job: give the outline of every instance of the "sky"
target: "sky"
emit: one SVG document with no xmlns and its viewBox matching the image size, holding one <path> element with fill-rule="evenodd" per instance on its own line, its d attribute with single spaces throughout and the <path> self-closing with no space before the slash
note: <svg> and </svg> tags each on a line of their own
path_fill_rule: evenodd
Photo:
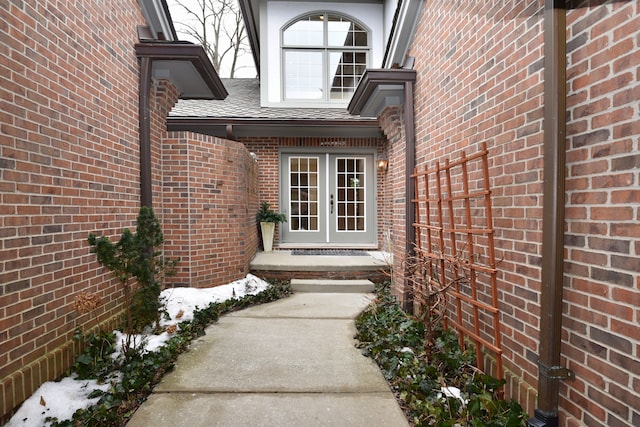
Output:
<svg viewBox="0 0 640 427">
<path fill-rule="evenodd" d="M 194 23 L 184 9 L 177 4 L 177 0 L 167 0 L 174 25 L 179 38 L 181 40 L 196 42 L 193 38 L 184 33 L 185 24 Z M 235 78 L 256 78 L 256 72 L 251 52 L 248 51 L 239 58 L 239 64 L 236 68 Z M 229 78 L 229 65 L 223 62 L 221 68 L 218 72 L 219 76 L 223 78 Z M 182 4 L 187 5 L 192 4 L 196 11 L 198 8 L 198 0 L 179 0 Z"/>
</svg>

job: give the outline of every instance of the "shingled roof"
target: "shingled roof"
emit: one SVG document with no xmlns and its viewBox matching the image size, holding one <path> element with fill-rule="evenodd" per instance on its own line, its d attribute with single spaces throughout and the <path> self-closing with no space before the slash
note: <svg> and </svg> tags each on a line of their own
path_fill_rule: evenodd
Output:
<svg viewBox="0 0 640 427">
<path fill-rule="evenodd" d="M 260 102 L 260 84 L 258 79 L 221 79 L 229 94 L 225 100 L 179 100 L 169 115 L 168 122 L 168 130 L 188 130 L 218 136 L 233 138 L 241 136 L 341 136 L 368 137 L 381 135 L 376 119 L 349 114 L 346 108 L 291 108 L 261 107 Z"/>
</svg>

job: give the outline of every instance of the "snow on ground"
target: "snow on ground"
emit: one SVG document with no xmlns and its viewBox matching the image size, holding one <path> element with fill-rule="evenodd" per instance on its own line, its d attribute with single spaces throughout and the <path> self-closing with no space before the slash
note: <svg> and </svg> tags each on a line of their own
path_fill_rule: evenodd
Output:
<svg viewBox="0 0 640 427">
<path fill-rule="evenodd" d="M 77 380 L 72 377 L 67 377 L 57 382 L 47 382 L 41 385 L 30 398 L 25 401 L 16 413 L 9 421 L 6 427 L 34 427 L 49 426 L 48 417 L 55 418 L 61 421 L 71 419 L 77 409 L 86 408 L 97 402 L 99 398 L 89 399 L 88 395 L 95 389 L 108 390 L 110 384 L 100 384 L 92 380 Z M 211 302 L 222 302 L 233 297 L 240 298 L 249 294 L 254 295 L 268 288 L 268 283 L 250 274 L 246 278 L 238 280 L 229 284 L 212 288 L 197 289 L 193 288 L 174 288 L 165 290 L 160 294 L 170 318 L 161 320 L 161 326 L 177 325 L 181 321 L 193 320 L 193 313 L 196 308 L 205 309 Z M 136 344 L 145 340 L 145 351 L 154 351 L 161 347 L 170 338 L 170 334 L 164 332 L 159 335 L 145 335 L 136 336 Z M 116 330 L 116 343 L 122 343 L 125 335 Z"/>
<path fill-rule="evenodd" d="M 48 417 L 54 417 L 60 420 L 71 419 L 77 409 L 86 408 L 98 402 L 99 397 L 90 400 L 87 396 L 94 390 L 99 389 L 105 391 L 109 390 L 110 384 L 99 384 L 94 380 L 77 380 L 73 377 L 66 377 L 58 382 L 46 382 L 38 388 L 32 397 L 28 399 L 8 423 L 6 427 L 17 426 L 39 426 L 50 425 L 44 421 Z"/>
<path fill-rule="evenodd" d="M 368 251 L 369 255 L 374 259 L 385 264 L 389 265 L 393 264 L 393 258 L 392 253 L 383 251 Z"/>
<path fill-rule="evenodd" d="M 253 275 L 249 274 L 246 278 L 238 280 L 227 285 L 210 288 L 199 289 L 193 288 L 174 288 L 163 291 L 161 298 L 165 298 L 166 309 L 172 319 L 169 321 L 164 320 L 160 323 L 164 326 L 174 324 L 178 321 L 193 320 L 193 312 L 196 307 L 204 308 L 212 302 L 222 302 L 234 296 L 240 298 L 249 294 L 254 295 L 262 291 L 267 288 L 268 284 L 262 280 Z M 183 316 L 177 320 L 176 317 L 181 310 L 184 312 Z"/>
</svg>

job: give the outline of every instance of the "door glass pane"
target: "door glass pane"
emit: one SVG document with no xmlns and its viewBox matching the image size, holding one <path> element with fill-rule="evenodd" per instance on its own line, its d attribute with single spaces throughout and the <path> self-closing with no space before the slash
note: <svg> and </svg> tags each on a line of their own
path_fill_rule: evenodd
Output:
<svg viewBox="0 0 640 427">
<path fill-rule="evenodd" d="M 338 231 L 364 231 L 366 210 L 365 199 L 366 188 L 365 175 L 365 158 L 336 158 L 337 210 L 337 215 L 336 222 Z"/>
<path fill-rule="evenodd" d="M 318 221 L 318 157 L 290 157 L 289 162 L 289 205 L 290 219 L 289 223 L 290 231 L 318 231 L 319 222 Z"/>
</svg>

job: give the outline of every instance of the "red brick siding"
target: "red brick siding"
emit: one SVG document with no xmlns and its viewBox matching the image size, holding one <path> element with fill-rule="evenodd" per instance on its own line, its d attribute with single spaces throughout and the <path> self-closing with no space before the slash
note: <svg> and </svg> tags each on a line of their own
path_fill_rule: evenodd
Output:
<svg viewBox="0 0 640 427">
<path fill-rule="evenodd" d="M 164 141 L 168 136 L 166 129 L 166 119 L 172 108 L 179 99 L 179 93 L 177 88 L 168 80 L 153 80 L 151 84 L 150 105 L 149 104 L 150 113 L 151 131 L 150 135 L 151 145 L 151 161 L 152 197 L 154 212 L 161 223 L 164 217 L 161 207 L 164 189 L 163 184 L 166 179 L 163 160 L 165 156 L 164 149 Z"/>
<path fill-rule="evenodd" d="M 87 329 L 114 316 L 120 309 L 121 295 L 116 283 L 88 251 L 87 236 L 92 231 L 116 236 L 123 228 L 133 226 L 139 205 L 138 82 L 137 63 L 133 45 L 136 41 L 136 25 L 145 24 L 137 2 L 67 2 L 45 0 L 24 2 L 3 2 L 0 6 L 2 29 L 0 79 L 0 385 L 1 417 L 28 396 L 40 382 L 58 377 L 71 365 L 73 348 L 72 335 L 76 327 Z M 71 305 L 79 291 L 98 293 L 104 302 L 92 315 L 78 316 Z"/>
<path fill-rule="evenodd" d="M 161 207 L 165 240 L 165 256 L 180 259 L 177 275 L 168 281 L 170 286 L 211 287 L 231 282 L 245 276 L 249 271 L 249 263 L 256 251 L 257 241 L 255 214 L 258 208 L 257 197 L 257 164 L 241 143 L 190 133 L 171 133 L 162 143 L 162 178 Z"/>
<path fill-rule="evenodd" d="M 634 425 L 640 424 L 640 410 L 637 403 L 640 399 L 640 297 L 640 78 L 640 1 L 631 1 L 571 10 L 567 15 L 567 38 L 568 119 L 566 228 L 565 311 L 563 354 L 566 362 L 576 373 L 577 381 L 562 384 L 560 403 L 563 417 L 575 425 L 582 423 L 593 426 Z"/>
<path fill-rule="evenodd" d="M 508 380 L 507 394 L 519 398 L 529 412 L 533 412 L 535 400 L 527 394 L 531 389 L 524 388 L 525 395 L 519 396 L 520 388 L 515 388 L 520 379 L 531 385 L 537 384 L 537 369 L 535 361 L 538 317 L 537 296 L 540 274 L 541 208 L 541 185 L 542 73 L 542 19 L 539 3 L 530 1 L 507 5 L 497 2 L 483 2 L 458 7 L 448 2 L 439 2 L 426 6 L 418 31 L 420 37 L 409 53 L 416 56 L 417 79 L 415 93 L 417 156 L 417 165 L 432 165 L 434 161 L 457 160 L 462 150 L 475 154 L 481 141 L 487 142 L 489 152 L 496 251 L 501 302 L 505 375 Z"/>
<path fill-rule="evenodd" d="M 383 241 L 388 252 L 392 254 L 393 267 L 392 272 L 392 279 L 395 284 L 394 291 L 400 300 L 406 301 L 405 290 L 406 244 L 406 189 L 405 181 L 406 173 L 406 142 L 404 138 L 403 117 L 402 112 L 397 108 L 389 108 L 384 111 L 379 119 L 380 125 L 386 135 L 386 150 L 388 158 L 388 171 L 381 186 L 386 190 L 385 195 L 380 204 L 382 208 L 382 221 L 380 229 L 386 238 Z"/>
<path fill-rule="evenodd" d="M 640 417 L 634 404 L 640 397 L 640 332 L 637 326 L 640 314 L 639 231 L 640 173 L 638 110 L 640 67 L 638 2 L 622 2 L 568 11 L 568 121 L 565 296 L 563 343 L 564 362 L 579 375 L 576 382 L 561 383 L 561 425 L 637 425 Z M 507 380 L 506 394 L 517 398 L 531 414 L 535 408 L 536 362 L 539 338 L 539 305 L 542 220 L 543 38 L 542 2 L 534 1 L 507 3 L 497 1 L 456 4 L 442 0 L 426 4 L 409 54 L 415 57 L 418 74 L 415 92 L 417 165 L 458 158 L 460 151 L 477 152 L 481 141 L 488 142 L 495 236 L 502 315 L 504 360 Z M 403 124 L 400 115 L 388 109 L 381 117 L 381 125 L 389 140 L 390 164 L 402 168 L 403 155 L 392 151 L 401 137 L 397 129 Z M 402 186 L 398 177 L 389 189 L 399 220 L 393 222 L 393 237 L 404 234 Z M 396 251 L 403 251 L 404 242 L 395 241 Z"/>
<path fill-rule="evenodd" d="M 42 382 L 59 378 L 72 364 L 78 348 L 72 339 L 75 328 L 114 327 L 123 304 L 120 286 L 89 252 L 88 233 L 118 237 L 124 228 L 134 228 L 140 205 L 140 187 L 138 98 L 139 74 L 134 45 L 137 41 L 136 26 L 145 23 L 136 1 L 112 3 L 75 2 L 73 6 L 57 1 L 8 3 L 0 5 L 0 21 L 4 29 L 0 49 L 4 60 L 0 66 L 0 410 L 0 421 L 36 389 Z M 170 285 L 212 286 L 245 277 L 256 246 L 255 215 L 257 208 L 257 187 L 254 161 L 240 144 L 208 137 L 166 133 L 166 116 L 178 98 L 177 88 L 165 81 L 153 81 L 150 100 L 153 208 L 166 230 L 166 255 L 174 258 L 188 241 L 180 274 Z M 100 294 L 103 304 L 91 314 L 80 315 L 73 310 L 73 301 L 80 291 Z M 167 183 L 174 183 L 177 168 L 187 185 L 179 190 L 187 194 L 174 210 L 171 198 L 183 196 L 167 190 Z"/>
</svg>

